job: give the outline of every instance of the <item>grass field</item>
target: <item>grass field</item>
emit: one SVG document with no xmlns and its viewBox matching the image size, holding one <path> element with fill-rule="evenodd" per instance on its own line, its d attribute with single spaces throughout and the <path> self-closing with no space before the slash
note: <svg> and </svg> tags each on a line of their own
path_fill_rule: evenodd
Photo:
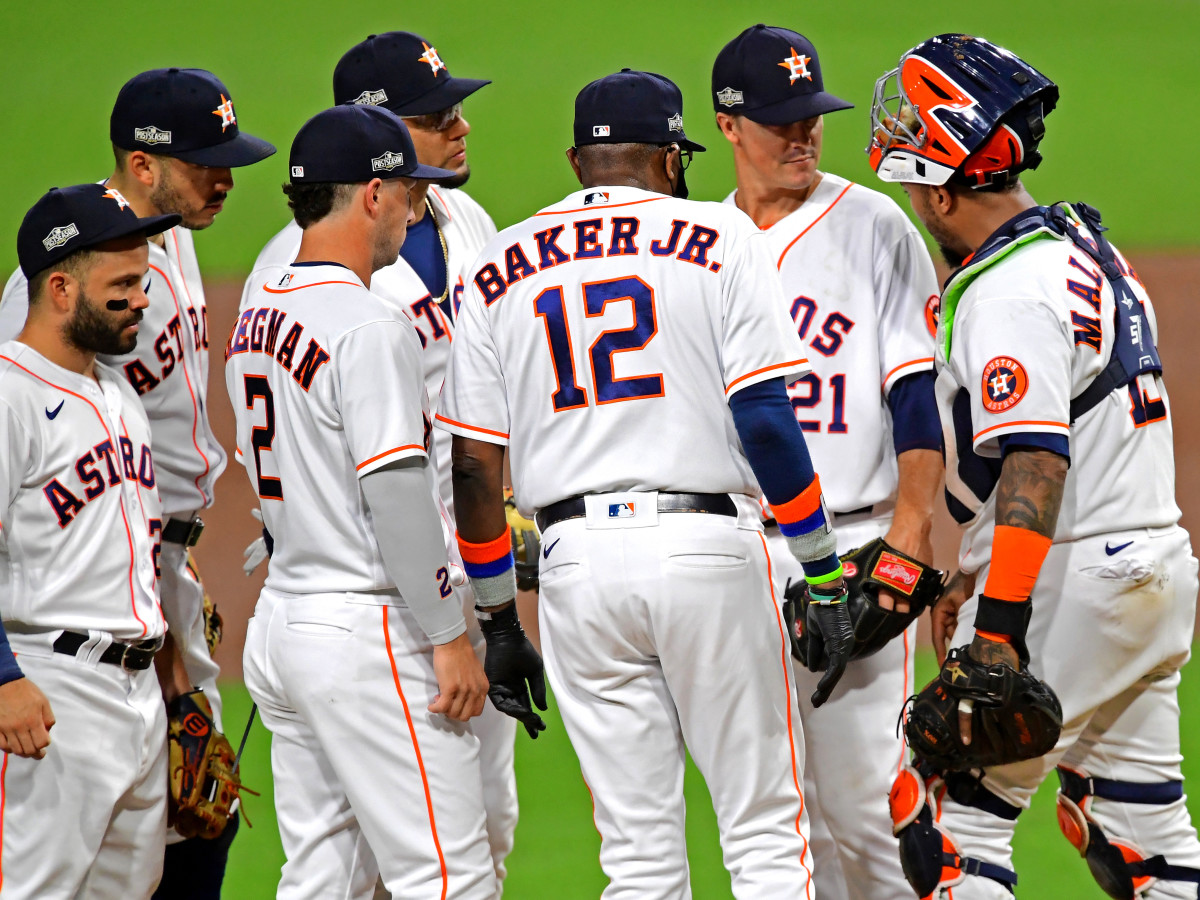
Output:
<svg viewBox="0 0 1200 900">
<path fill-rule="evenodd" d="M 535 743 L 518 734 L 516 762 L 521 814 L 504 895 L 513 900 L 590 900 L 597 898 L 607 882 L 597 863 L 599 838 L 592 824 L 590 799 L 553 703 L 547 717 L 548 729 Z M 1016 858 L 1023 900 L 1079 900 L 1104 897 L 1087 872 L 1086 866 L 1058 831 L 1054 813 L 1055 778 L 1050 778 L 1036 798 L 1031 810 L 1023 814 L 1017 834 Z M 245 783 L 264 792 L 262 798 L 249 798 L 248 808 L 255 827 L 241 830 L 232 848 L 224 895 L 235 900 L 266 900 L 272 898 L 283 858 L 271 804 L 269 749 L 269 733 L 256 722 L 243 762 Z M 687 780 L 689 858 L 694 900 L 726 900 L 731 897 L 728 876 L 722 866 L 715 820 L 708 794 L 696 770 L 689 765 Z M 1184 730 L 1185 775 L 1200 775 L 1200 732 L 1188 725 L 1200 707 L 1200 679 L 1194 669 L 1185 671 L 1181 690 Z M 225 718 L 232 739 L 238 738 L 251 703 L 240 682 L 224 684 Z M 930 652 L 918 657 L 918 684 L 931 677 L 936 665 Z M 1194 793 L 1189 802 L 1194 821 L 1200 821 L 1200 795 Z"/>
<path fill-rule="evenodd" d="M 473 193 L 503 227 L 560 198 L 574 186 L 562 152 L 570 143 L 573 97 L 586 82 L 625 66 L 661 71 L 683 87 L 687 133 L 712 150 L 688 172 L 694 198 L 715 200 L 729 191 L 731 159 L 712 119 L 708 84 L 713 58 L 723 44 L 755 21 L 787 25 L 811 36 L 821 53 L 827 87 L 858 106 L 827 118 L 825 168 L 876 185 L 862 151 L 869 133 L 869 105 L 874 81 L 905 49 L 936 32 L 965 31 L 983 34 L 1021 53 L 1061 85 L 1062 104 L 1049 120 L 1045 164 L 1027 180 L 1040 200 L 1085 198 L 1104 212 L 1125 249 L 1200 246 L 1200 219 L 1194 215 L 1194 192 L 1184 189 L 1200 139 L 1200 118 L 1188 113 L 1195 80 L 1193 39 L 1200 31 L 1200 4 L 1192 0 L 1065 0 L 1006 9 L 930 0 L 913 7 L 877 0 L 807 3 L 713 0 L 666 4 L 613 0 L 600 4 L 491 3 L 480 0 L 400 5 L 356 0 L 295 0 L 283 5 L 265 0 L 208 0 L 204 3 L 143 5 L 68 0 L 56 3 L 0 3 L 0 67 L 9 137 L 0 160 L 0 271 L 15 266 L 15 231 L 27 207 L 49 186 L 93 180 L 109 173 L 108 117 L 119 86 L 142 69 L 173 65 L 211 68 L 231 87 L 241 128 L 276 142 L 282 152 L 258 166 L 237 170 L 237 187 L 217 225 L 196 241 L 206 276 L 243 275 L 262 246 L 288 216 L 278 185 L 286 178 L 287 149 L 298 127 L 331 100 L 331 72 L 341 53 L 371 32 L 408 28 L 432 39 L 452 73 L 495 81 L 468 101 Z"/>
</svg>

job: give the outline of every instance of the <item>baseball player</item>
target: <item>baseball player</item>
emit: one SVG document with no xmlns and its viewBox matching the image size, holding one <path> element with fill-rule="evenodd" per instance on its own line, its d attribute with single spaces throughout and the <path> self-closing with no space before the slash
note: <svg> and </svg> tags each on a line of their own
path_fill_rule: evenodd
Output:
<svg viewBox="0 0 1200 900">
<path fill-rule="evenodd" d="M 220 633 L 188 549 L 198 541 L 203 525 L 198 514 L 213 503 L 215 483 L 227 461 L 208 421 L 209 333 L 205 298 L 191 232 L 210 227 L 234 184 L 230 168 L 252 164 L 276 152 L 273 146 L 240 130 L 230 90 L 212 74 L 204 70 L 171 68 L 142 72 L 121 87 L 110 117 L 110 135 L 117 167 L 104 184 L 123 195 L 138 215 L 177 214 L 181 224 L 150 240 L 149 273 L 145 288 L 151 301 L 142 323 L 142 337 L 130 353 L 100 356 L 103 361 L 124 375 L 141 399 L 152 426 L 164 520 L 160 561 L 162 602 L 174 639 L 178 641 L 191 683 L 205 690 L 219 730 L 222 725 L 217 666 L 210 654 Z M 172 832 L 161 893 L 165 899 L 218 897 L 229 846 L 238 826 L 236 819 L 219 840 L 183 839 Z M 11 337 L 22 327 L 29 305 L 28 283 L 20 268 L 9 279 L 0 302 L 0 339 Z"/>
<path fill-rule="evenodd" d="M 1192 639 L 1198 569 L 1175 502 L 1170 409 L 1156 347 L 1157 323 L 1149 297 L 1127 260 L 1107 242 L 1098 212 L 1083 204 L 1039 206 L 1019 178 L 1042 161 L 1038 146 L 1059 94 L 1053 82 L 1013 54 L 980 38 L 945 33 L 916 46 L 876 84 L 870 162 L 881 179 L 902 183 L 916 213 L 956 270 L 943 290 L 937 341 L 937 397 L 944 425 L 949 509 L 965 527 L 958 573 L 934 611 L 934 642 L 943 657 L 949 643 L 973 662 L 1031 670 L 1047 682 L 1061 701 L 1062 737 L 1046 756 L 970 774 L 902 771 L 893 795 L 906 867 L 919 893 L 958 899 L 1008 897 L 1015 882 L 1010 836 L 1043 777 L 1058 768 L 1060 825 L 1110 897 L 1194 898 L 1200 878 L 1200 846 L 1186 810 L 1181 781 L 1177 685 Z M 943 775 L 946 789 L 930 792 L 937 829 L 910 818 L 925 801 L 925 778 Z M 974 705 L 965 699 L 958 712 L 961 741 L 987 740 L 973 729 Z"/>
<path fill-rule="evenodd" d="M 163 701 L 189 689 L 175 650 L 162 651 L 167 623 L 158 600 L 157 571 L 163 523 L 147 416 L 123 374 L 95 359 L 131 351 L 148 301 L 142 287 L 148 268 L 147 238 L 179 223 L 178 214 L 140 218 L 119 191 L 91 184 L 50 190 L 29 210 L 18 232 L 18 258 L 31 287 L 29 314 L 18 339 L 0 343 L 0 655 L 0 849 L 4 898 L 148 898 L 162 872 L 167 812 L 166 714 Z M 172 654 L 161 660 L 160 683 L 150 669 L 157 652 Z"/>
<path fill-rule="evenodd" d="M 788 393 L 832 511 L 841 553 L 880 537 L 902 552 L 931 563 L 932 510 L 942 477 L 941 434 L 933 388 L 933 333 L 927 326 L 927 305 L 937 292 L 934 269 L 919 234 L 893 200 L 819 168 L 825 114 L 852 107 L 825 91 L 817 49 L 801 33 L 760 24 L 745 30 L 719 52 L 712 70 L 712 93 L 717 122 L 732 149 L 738 188 L 725 199 L 746 213 L 765 234 L 772 259 L 782 278 L 786 307 L 808 352 L 812 371 L 788 385 Z M 818 675 L 796 664 L 806 748 L 805 794 L 813 833 L 816 881 L 821 897 L 862 899 L 899 896 L 906 891 L 885 798 L 905 751 L 895 727 L 894 710 L 912 691 L 915 622 L 904 636 L 873 655 L 851 663 L 834 702 L 815 710 L 807 698 Z M 778 528 L 770 521 L 766 530 L 778 594 L 803 574 Z"/>
<path fill-rule="evenodd" d="M 244 661 L 247 685 L 273 735 L 272 755 L 278 821 L 287 858 L 278 892 L 280 898 L 370 897 L 379 876 L 394 897 L 494 898 L 499 890 L 485 830 L 478 740 L 465 723 L 482 710 L 488 685 L 452 588 L 429 457 L 431 432 L 418 335 L 411 322 L 366 287 L 375 272 L 393 262 L 403 241 L 414 181 L 449 178 L 449 170 L 420 165 L 402 120 L 381 107 L 342 105 L 316 115 L 293 140 L 286 194 L 304 237 L 294 263 L 259 270 L 246 290 L 241 313 L 227 344 L 226 382 L 235 411 L 239 456 L 260 498 L 265 526 L 275 541 L 267 579 L 248 630 Z"/>
<path fill-rule="evenodd" d="M 419 35 L 397 31 L 368 37 L 345 53 L 334 70 L 334 102 L 381 106 L 405 118 L 420 163 L 450 170 L 455 174 L 439 182 L 416 181 L 412 197 L 414 216 L 398 258 L 372 276 L 371 291 L 413 321 L 419 335 L 426 390 L 433 405 L 441 391 L 453 333 L 453 319 L 463 295 L 465 271 L 497 229 L 482 207 L 461 189 L 470 173 L 465 140 L 471 129 L 462 112 L 462 102 L 489 81 L 451 76 L 438 51 Z M 498 879 L 506 876 L 504 861 L 511 850 L 518 814 L 517 794 L 513 766 L 516 722 L 490 705 L 469 724 L 480 740 L 490 843 Z M 291 263 L 299 249 L 302 232 L 294 220 L 278 233 L 260 253 L 253 269 Z M 440 499 L 449 513 L 454 509 L 450 477 L 450 434 L 438 430 L 433 437 Z M 473 643 L 482 655 L 484 640 L 471 611 L 475 600 L 459 571 L 455 590 L 462 601 Z M 447 538 L 453 538 L 453 519 L 446 522 Z M 458 557 L 452 539 L 449 543 L 452 561 Z"/>
<path fill-rule="evenodd" d="M 740 211 L 724 205 L 687 202 L 684 169 L 698 145 L 685 136 L 680 90 L 663 76 L 626 69 L 586 86 L 576 99 L 574 141 L 567 155 L 584 188 L 499 234 L 481 253 L 463 301 L 436 424 L 454 434 L 454 483 L 460 546 L 486 628 L 519 631 L 508 530 L 499 493 L 504 451 L 509 448 L 517 504 L 542 530 L 540 620 L 542 646 L 560 710 L 593 798 L 608 897 L 689 898 L 684 832 L 683 767 L 685 743 L 711 789 L 735 897 L 813 897 L 802 789 L 803 746 L 793 707 L 789 641 L 776 603 L 757 499 L 761 482 L 822 611 L 822 630 L 839 660 L 816 689 L 823 703 L 843 669 L 848 626 L 836 542 L 783 383 L 787 375 L 809 369 L 786 312 L 764 239 Z M 525 686 L 510 679 L 500 689 L 521 698 L 533 718 Z M 529 666 L 532 701 L 539 702 L 540 667 Z"/>
</svg>

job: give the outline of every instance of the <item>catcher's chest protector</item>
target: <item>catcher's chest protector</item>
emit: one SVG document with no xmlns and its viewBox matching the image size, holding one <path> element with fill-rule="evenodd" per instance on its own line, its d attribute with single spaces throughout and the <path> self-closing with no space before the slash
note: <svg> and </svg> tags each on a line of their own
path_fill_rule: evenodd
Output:
<svg viewBox="0 0 1200 900">
<path fill-rule="evenodd" d="M 1142 302 L 1126 281 L 1130 275 L 1103 234 L 1099 212 L 1084 203 L 1064 204 L 1032 208 L 1004 225 L 972 256 L 969 264 L 956 271 L 944 289 L 941 304 L 944 327 L 945 357 L 949 360 L 956 309 L 967 288 L 983 271 L 996 264 L 1020 247 L 1040 239 L 1068 240 L 1099 267 L 1114 294 L 1114 340 L 1109 363 L 1083 392 L 1070 402 L 1071 423 L 1096 406 L 1111 392 L 1125 387 L 1142 374 L 1162 372 L 1162 364 L 1148 325 L 1149 318 Z M 983 457 L 974 452 L 969 394 L 962 389 L 954 399 L 952 411 L 959 479 L 975 496 L 959 497 L 946 488 L 947 504 L 952 515 L 961 525 L 970 522 L 995 488 L 1000 476 L 1001 459 Z M 1092 236 L 1085 236 L 1079 226 L 1085 226 Z"/>
</svg>

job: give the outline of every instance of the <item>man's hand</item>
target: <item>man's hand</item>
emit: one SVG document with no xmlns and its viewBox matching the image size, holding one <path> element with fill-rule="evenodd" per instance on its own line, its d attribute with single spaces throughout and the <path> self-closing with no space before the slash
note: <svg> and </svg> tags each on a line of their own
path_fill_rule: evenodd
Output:
<svg viewBox="0 0 1200 900">
<path fill-rule="evenodd" d="M 957 628 L 959 610 L 974 592 L 976 577 L 974 573 L 969 574 L 958 571 L 948 581 L 941 596 L 931 611 L 932 629 L 932 639 L 940 667 L 945 661 L 949 643 Z"/>
<path fill-rule="evenodd" d="M 487 646 L 484 666 L 490 683 L 489 696 L 494 706 L 500 711 L 521 721 L 532 739 L 547 726 L 533 709 L 533 705 L 544 712 L 547 708 L 546 692 L 542 660 L 522 629 L 514 603 L 500 609 L 489 611 L 490 618 L 480 618 L 480 624 Z"/>
<path fill-rule="evenodd" d="M 903 522 L 894 520 L 892 526 L 884 537 L 885 542 L 892 547 L 928 565 L 933 565 L 933 551 L 928 522 L 912 527 L 907 527 Z M 911 605 L 905 596 L 880 587 L 877 597 L 880 608 L 901 613 L 908 613 Z"/>
<path fill-rule="evenodd" d="M 1010 643 L 994 641 L 980 637 L 977 633 L 968 649 L 968 654 L 971 659 L 987 665 L 999 662 L 1007 663 L 1014 671 L 1020 671 L 1020 660 L 1016 650 Z M 972 733 L 973 703 L 966 699 L 961 699 L 958 710 L 960 739 L 964 746 L 971 744 Z"/>
<path fill-rule="evenodd" d="M 0 686 L 0 751 L 11 753 L 24 758 L 42 759 L 51 741 L 49 731 L 55 723 L 55 718 L 48 700 L 37 686 L 26 676 Z"/>
<path fill-rule="evenodd" d="M 460 721 L 466 721 L 482 712 L 489 688 L 488 680 L 467 635 L 463 633 L 448 643 L 433 646 L 433 665 L 438 684 L 439 692 L 427 709 L 432 712 Z"/>
</svg>

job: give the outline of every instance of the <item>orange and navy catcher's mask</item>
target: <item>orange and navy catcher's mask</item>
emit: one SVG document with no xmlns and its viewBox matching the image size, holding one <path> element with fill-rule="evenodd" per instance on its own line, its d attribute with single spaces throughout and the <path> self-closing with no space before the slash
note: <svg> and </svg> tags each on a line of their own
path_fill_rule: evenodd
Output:
<svg viewBox="0 0 1200 900">
<path fill-rule="evenodd" d="M 883 181 L 942 185 L 952 180 L 981 191 L 1004 188 L 1023 170 L 1036 168 L 1042 158 L 1037 148 L 1045 132 L 1043 118 L 1053 110 L 1059 97 L 1058 86 L 1014 54 L 983 39 L 959 34 L 944 34 L 931 38 L 902 55 L 898 67 L 876 81 L 872 109 L 872 137 L 867 149 L 871 166 Z"/>
</svg>

